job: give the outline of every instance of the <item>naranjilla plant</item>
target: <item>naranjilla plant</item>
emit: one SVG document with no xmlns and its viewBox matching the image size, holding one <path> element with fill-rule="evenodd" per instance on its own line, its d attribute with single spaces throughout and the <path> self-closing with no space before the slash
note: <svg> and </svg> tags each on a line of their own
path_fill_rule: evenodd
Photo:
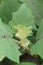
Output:
<svg viewBox="0 0 43 65">
<path fill-rule="evenodd" d="M 43 65 L 43 0 L 0 0 L 0 65 Z"/>
</svg>

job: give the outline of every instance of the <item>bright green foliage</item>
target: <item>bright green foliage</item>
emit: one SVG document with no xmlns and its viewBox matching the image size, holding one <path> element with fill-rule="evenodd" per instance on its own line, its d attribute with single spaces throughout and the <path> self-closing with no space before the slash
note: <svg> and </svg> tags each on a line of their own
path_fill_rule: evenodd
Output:
<svg viewBox="0 0 43 65">
<path fill-rule="evenodd" d="M 9 38 L 0 38 L 0 61 L 1 61 L 6 57 L 7 57 L 13 61 L 18 63 L 19 61 L 19 57 L 21 54 L 18 49 L 19 49 L 19 46 L 15 43 L 13 39 Z"/>
<path fill-rule="evenodd" d="M 41 39 L 35 43 L 31 49 L 31 53 L 32 55 L 37 54 L 40 56 L 41 56 L 42 60 L 43 58 L 43 39 Z"/>
</svg>

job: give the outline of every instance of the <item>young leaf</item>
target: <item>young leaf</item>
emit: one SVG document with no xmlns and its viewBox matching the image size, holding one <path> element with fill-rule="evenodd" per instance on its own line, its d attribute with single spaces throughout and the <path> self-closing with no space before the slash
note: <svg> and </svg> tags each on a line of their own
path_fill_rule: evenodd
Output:
<svg viewBox="0 0 43 65">
<path fill-rule="evenodd" d="M 30 42 L 27 38 L 28 35 L 29 37 L 32 33 L 31 27 L 27 27 L 24 25 L 19 25 L 15 27 L 17 30 L 18 31 L 16 35 L 14 36 L 16 36 L 20 39 L 21 43 L 21 46 L 24 48 L 28 47 L 29 44 L 30 46 Z"/>
<path fill-rule="evenodd" d="M 23 39 L 30 35 L 31 33 L 32 35 L 32 26 L 28 27 L 24 25 L 18 25 L 14 27 L 17 29 L 18 33 L 16 35 L 18 38 Z"/>
</svg>

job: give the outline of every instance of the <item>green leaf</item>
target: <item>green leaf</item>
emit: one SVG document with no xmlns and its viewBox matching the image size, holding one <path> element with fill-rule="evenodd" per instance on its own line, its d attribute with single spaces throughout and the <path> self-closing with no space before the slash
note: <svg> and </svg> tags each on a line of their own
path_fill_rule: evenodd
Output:
<svg viewBox="0 0 43 65">
<path fill-rule="evenodd" d="M 42 20 L 37 33 L 36 36 L 36 38 L 37 40 L 43 38 L 43 20 Z"/>
<path fill-rule="evenodd" d="M 19 64 L 17 65 L 37 65 L 35 63 L 29 62 L 23 62 Z"/>
<path fill-rule="evenodd" d="M 35 24 L 34 26 L 34 20 L 33 22 L 34 16 L 33 17 L 32 13 L 30 9 L 28 9 L 28 6 L 27 8 L 25 4 L 22 4 L 21 8 L 16 12 L 13 13 L 13 18 L 10 22 L 9 24 L 12 26 L 19 25 L 20 25 L 33 26 L 34 28 Z"/>
<path fill-rule="evenodd" d="M 43 4 L 43 0 L 19 0 L 23 2 L 24 2 L 27 6 L 28 7 L 32 9 L 37 16 L 40 16 L 38 15 L 43 16 L 43 6 L 42 8 Z M 35 12 L 35 10 L 36 10 L 36 11 Z"/>
<path fill-rule="evenodd" d="M 35 43 L 32 47 L 31 50 L 30 50 L 32 55 L 36 54 L 40 55 L 43 60 L 43 39 L 41 39 Z"/>
<path fill-rule="evenodd" d="M 33 15 L 34 15 L 36 20 L 35 21 L 37 20 L 38 21 L 34 23 L 38 25 L 39 25 L 40 20 L 43 18 L 43 0 L 19 0 L 26 4 L 28 8 L 29 8 L 33 11 Z"/>
<path fill-rule="evenodd" d="M 0 38 L 3 37 L 13 37 L 13 34 L 11 28 L 7 25 L 2 22 L 0 18 Z"/>
<path fill-rule="evenodd" d="M 19 61 L 19 57 L 21 54 L 18 49 L 19 49 L 19 46 L 15 43 L 13 39 L 9 38 L 0 38 L 0 61 L 1 61 L 6 57 L 13 61 L 18 63 Z"/>
<path fill-rule="evenodd" d="M 0 6 L 0 16 L 3 22 L 8 23 L 12 18 L 12 12 L 13 12 L 17 11 L 21 4 L 18 0 L 5 0 L 1 1 L 3 2 Z"/>
</svg>

